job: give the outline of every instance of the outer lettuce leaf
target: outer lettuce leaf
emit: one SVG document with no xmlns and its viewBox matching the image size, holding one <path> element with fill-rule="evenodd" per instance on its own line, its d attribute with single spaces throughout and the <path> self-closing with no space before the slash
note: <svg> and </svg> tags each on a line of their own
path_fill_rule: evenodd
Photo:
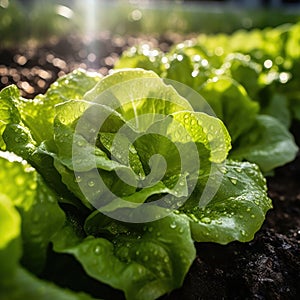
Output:
<svg viewBox="0 0 300 300">
<path fill-rule="evenodd" d="M 221 68 L 227 75 L 231 77 L 242 85 L 246 90 L 251 99 L 255 100 L 259 100 L 258 97 L 258 92 L 264 87 L 259 80 L 260 73 L 263 71 L 261 65 L 253 61 L 249 55 L 244 55 L 240 53 L 231 53 L 225 58 L 224 63 Z"/>
<path fill-rule="evenodd" d="M 35 98 L 31 100 L 25 99 L 21 97 L 15 97 L 15 103 L 21 115 L 23 121 L 29 129 L 35 141 L 39 143 L 47 139 L 51 139 L 53 135 L 53 121 L 55 113 L 54 106 L 59 103 L 67 101 L 71 99 L 82 99 L 83 95 L 95 85 L 100 80 L 101 76 L 97 73 L 89 73 L 83 70 L 76 70 L 67 75 L 58 79 L 47 91 L 45 95 L 39 95 Z"/>
<path fill-rule="evenodd" d="M 21 248 L 19 236 L 21 231 L 21 219 L 18 212 L 14 207 L 9 197 L 5 194 L 1 192 L 0 195 L 0 262 L 1 266 L 0 271 L 0 291 L 1 289 L 1 284 L 9 282 L 10 278 L 15 274 L 20 256 L 21 256 Z"/>
<path fill-rule="evenodd" d="M 0 101 L 1 105 L 0 110 L 0 135 L 1 133 L 0 140 L 0 149 L 5 150 L 6 148 L 5 142 L 3 140 L 2 135 L 8 124 L 17 124 L 19 123 L 21 119 L 20 114 L 18 110 L 15 106 L 14 103 L 14 99 L 16 99 L 20 97 L 20 93 L 17 87 L 15 86 L 11 86 L 4 88 L 0 93 Z"/>
<path fill-rule="evenodd" d="M 124 291 L 127 299 L 155 299 L 177 287 L 181 286 L 185 275 L 189 268 L 195 256 L 195 250 L 190 234 L 188 219 L 177 215 L 171 215 L 163 219 L 137 226 L 132 224 L 121 223 L 111 220 L 104 226 L 100 228 L 103 232 L 107 232 L 106 238 L 89 236 L 85 239 L 77 234 L 71 223 L 67 223 L 64 229 L 54 237 L 53 241 L 55 251 L 73 254 L 80 262 L 90 276 Z M 89 218 L 86 225 L 86 230 L 95 235 L 100 234 L 96 224 L 100 224 L 103 216 L 96 213 Z M 65 235 L 71 237 L 66 240 Z"/>
<path fill-rule="evenodd" d="M 64 214 L 58 205 L 58 198 L 44 183 L 41 177 L 28 164 L 16 161 L 9 161 L 0 157 L 0 168 L 7 171 L 0 174 L 0 185 L 1 193 L 9 196 L 14 206 L 19 210 L 22 220 L 23 260 L 24 264 L 32 270 L 36 272 L 41 271 L 45 261 L 47 248 L 51 237 L 64 223 Z"/>
<path fill-rule="evenodd" d="M 232 79 L 225 77 L 221 77 L 221 78 L 208 81 L 199 91 L 202 96 L 206 99 L 213 109 L 216 114 L 224 123 L 228 130 L 233 142 L 241 135 L 249 129 L 254 122 L 259 109 L 258 104 L 250 99 L 243 87 Z"/>
<path fill-rule="evenodd" d="M 137 131 L 142 132 L 148 128 L 152 123 L 165 115 L 173 113 L 177 111 L 186 110 L 193 111 L 192 107 L 187 100 L 180 96 L 173 87 L 164 83 L 154 72 L 141 69 L 126 69 L 120 70 L 104 78 L 90 91 L 84 97 L 84 99 L 99 104 L 108 106 L 120 113 L 126 121 L 130 121 L 130 125 Z"/>
<path fill-rule="evenodd" d="M 195 241 L 202 242 L 216 242 L 222 244 L 226 244 L 232 241 L 237 240 L 243 242 L 249 241 L 253 239 L 254 235 L 261 226 L 265 218 L 266 211 L 272 208 L 271 200 L 267 197 L 265 180 L 256 165 L 246 162 L 242 162 L 227 161 L 224 165 L 220 166 L 212 176 L 222 178 L 220 187 L 211 201 L 204 207 L 197 205 L 199 194 L 198 190 L 181 211 L 190 217 L 192 236 Z"/>
<path fill-rule="evenodd" d="M 53 158 L 46 153 L 44 143 L 40 143 L 44 140 L 53 138 L 53 120 L 55 112 L 54 106 L 58 103 L 66 101 L 70 97 L 74 99 L 81 98 L 87 90 L 94 86 L 101 77 L 101 75 L 94 73 L 88 73 L 82 70 L 77 70 L 59 79 L 59 80 L 52 85 L 45 95 L 38 95 L 34 100 L 29 100 L 22 98 L 16 86 L 10 86 L 4 89 L 0 93 L 1 108 L 0 111 L 0 146 L 2 150 L 7 150 L 15 153 L 27 161 L 37 169 L 47 183 L 62 196 L 66 198 L 72 197 L 70 193 L 62 183 L 59 175 L 53 165 Z"/>
<path fill-rule="evenodd" d="M 182 53 L 183 54 L 174 54 L 169 60 L 169 66 L 166 72 L 165 76 L 169 79 L 178 81 L 191 87 L 196 87 L 196 81 L 192 75 L 194 68 L 193 64 L 190 59 L 186 54 Z"/>
<path fill-rule="evenodd" d="M 18 213 L 14 208 L 9 198 L 2 192 L 1 191 L 0 197 L 0 201 L 1 231 L 0 249 L 2 249 L 6 247 L 10 242 L 19 236 L 20 230 L 21 221 Z"/>
<path fill-rule="evenodd" d="M 7 155 L 2 153 L 7 159 L 0 157 L 0 163 L 1 169 L 6 171 L 5 174 L 1 173 L 0 183 L 1 189 L 0 200 L 0 299 L 20 300 L 27 298 L 41 300 L 54 299 L 79 300 L 92 298 L 82 293 L 77 294 L 57 287 L 53 284 L 38 279 L 20 266 L 19 261 L 22 255 L 23 263 L 27 265 L 30 264 L 32 268 L 40 267 L 40 259 L 44 258 L 46 247 L 49 242 L 49 239 L 57 229 L 61 227 L 64 220 L 64 214 L 58 208 L 54 198 L 50 201 L 51 193 L 44 193 L 40 188 L 46 188 L 42 183 L 38 181 L 38 175 L 25 163 L 11 154 Z"/>
<path fill-rule="evenodd" d="M 14 277 L 10 278 L 10 282 L 5 285 L 0 286 L 0 299 L 19 300 L 27 299 L 36 300 L 51 300 L 55 299 L 64 300 L 92 300 L 93 298 L 83 293 L 76 293 L 59 287 L 49 282 L 39 279 L 31 274 L 23 268 L 19 267 Z"/>
<path fill-rule="evenodd" d="M 268 172 L 279 166 L 280 166 L 293 160 L 297 154 L 298 148 L 295 143 L 293 137 L 283 125 L 273 117 L 265 115 L 260 115 L 256 117 L 256 121 L 251 129 L 237 140 L 237 145 L 230 154 L 232 159 L 241 160 L 247 160 L 258 164 L 263 172 Z"/>
<path fill-rule="evenodd" d="M 262 106 L 261 110 L 261 114 L 266 115 L 273 117 L 279 121 L 288 129 L 290 128 L 291 122 L 291 113 L 290 113 L 288 97 L 286 95 L 279 93 L 274 93 L 270 98 L 267 104 L 267 105 Z"/>
</svg>

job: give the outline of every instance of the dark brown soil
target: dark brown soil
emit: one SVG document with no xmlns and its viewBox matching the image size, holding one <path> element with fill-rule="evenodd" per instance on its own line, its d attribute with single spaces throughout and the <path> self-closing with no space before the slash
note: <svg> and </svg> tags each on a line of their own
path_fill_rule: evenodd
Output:
<svg viewBox="0 0 300 300">
<path fill-rule="evenodd" d="M 230 299 L 300 299 L 300 155 L 295 161 L 283 167 L 277 169 L 274 177 L 268 178 L 269 195 L 273 200 L 274 209 L 269 211 L 265 223 L 252 242 L 248 243 L 235 242 L 225 246 L 208 243 L 196 243 L 197 257 L 186 277 L 183 287 L 162 298 L 163 300 Z M 80 40 L 73 36 L 61 39 L 52 39 L 49 43 L 42 46 L 28 45 L 14 49 L 0 49 L 0 89 L 12 83 L 16 83 L 21 89 L 24 97 L 31 98 L 40 93 L 44 93 L 49 86 L 57 77 L 67 73 L 79 67 L 98 71 L 105 75 L 112 67 L 122 51 L 127 47 L 143 40 L 145 38 L 131 38 L 112 37 L 107 33 L 103 33 L 100 37 L 92 42 Z M 167 50 L 169 45 L 181 39 L 177 36 L 159 38 L 146 38 L 153 46 Z M 122 299 L 122 294 L 103 285 L 102 299 Z M 300 123 L 294 123 L 292 128 L 296 141 L 300 146 Z M 60 283 L 68 287 L 68 279 Z"/>
</svg>

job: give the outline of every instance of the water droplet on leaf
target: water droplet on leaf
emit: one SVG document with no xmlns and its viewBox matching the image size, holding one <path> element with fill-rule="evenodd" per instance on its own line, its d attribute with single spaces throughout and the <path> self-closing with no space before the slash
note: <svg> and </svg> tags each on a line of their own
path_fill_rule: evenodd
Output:
<svg viewBox="0 0 300 300">
<path fill-rule="evenodd" d="M 173 229 L 175 229 L 177 226 L 175 222 L 174 222 L 170 224 L 170 228 Z"/>
<path fill-rule="evenodd" d="M 99 255 L 102 251 L 101 247 L 100 246 L 96 246 L 94 249 L 94 253 L 97 255 Z"/>
<path fill-rule="evenodd" d="M 235 185 L 237 184 L 237 179 L 233 178 L 230 178 L 231 183 Z"/>
<path fill-rule="evenodd" d="M 90 187 L 94 187 L 95 186 L 95 182 L 92 180 L 88 182 L 88 186 Z"/>
<path fill-rule="evenodd" d="M 200 220 L 202 223 L 209 224 L 211 223 L 211 219 L 209 217 L 205 217 Z"/>
</svg>

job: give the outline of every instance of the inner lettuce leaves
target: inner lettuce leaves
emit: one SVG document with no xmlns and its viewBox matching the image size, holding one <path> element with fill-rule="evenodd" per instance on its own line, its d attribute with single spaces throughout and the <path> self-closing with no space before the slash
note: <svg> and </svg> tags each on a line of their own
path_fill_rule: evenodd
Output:
<svg viewBox="0 0 300 300">
<path fill-rule="evenodd" d="M 0 260 L 8 247 L 16 247 L 15 264 L 8 263 L 8 269 L 15 270 L 11 284 L 1 288 L 0 296 L 18 299 L 17 285 L 29 284 L 22 295 L 30 295 L 33 291 L 29 286 L 41 286 L 40 291 L 47 288 L 55 293 L 66 293 L 60 299 L 85 299 L 86 295 L 70 292 L 36 278 L 30 273 L 41 274 L 47 279 L 47 265 L 55 264 L 57 258 L 76 260 L 82 267 L 78 275 L 107 284 L 124 292 L 127 299 L 156 299 L 181 285 L 196 255 L 193 243 L 206 241 L 225 244 L 235 240 L 243 242 L 250 241 L 263 222 L 267 211 L 272 207 L 271 200 L 267 197 L 265 181 L 256 164 L 228 160 L 228 154 L 231 148 L 231 138 L 224 124 L 220 119 L 198 111 L 170 85 L 165 83 L 153 72 L 140 69 L 123 69 L 103 78 L 98 74 L 93 74 L 78 70 L 65 76 L 52 85 L 47 93 L 32 100 L 23 99 L 14 85 L 0 91 L 1 148 L 4 152 L 0 160 L 1 172 L 1 214 L 8 214 L 0 222 L 15 222 L 0 240 Z M 246 145 L 247 139 L 240 131 L 235 137 L 234 144 Z M 249 105 L 248 118 L 255 118 L 256 105 Z M 98 298 L 94 291 L 86 288 L 82 291 Z M 59 284 L 60 280 L 57 274 L 53 281 Z M 68 288 L 78 291 L 75 283 Z M 12 151 L 17 155 L 10 159 Z M 47 296 L 41 293 L 40 300 Z"/>
</svg>

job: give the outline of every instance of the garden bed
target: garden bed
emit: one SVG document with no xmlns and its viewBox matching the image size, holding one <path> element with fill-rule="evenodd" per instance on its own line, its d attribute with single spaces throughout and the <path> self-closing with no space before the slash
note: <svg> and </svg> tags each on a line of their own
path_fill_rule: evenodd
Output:
<svg viewBox="0 0 300 300">
<path fill-rule="evenodd" d="M 209 243 L 200 243 L 196 244 L 197 252 L 197 257 L 186 277 L 183 287 L 162 298 L 165 299 L 298 299 L 300 292 L 300 199 L 300 156 L 296 160 L 283 167 L 276 169 L 274 176 L 267 179 L 270 197 L 273 201 L 273 210 L 269 211 L 263 227 L 256 235 L 254 240 L 248 243 L 233 242 L 225 246 Z M 0 49 L 0 89 L 15 82 L 22 91 L 24 97 L 33 98 L 36 94 L 45 92 L 51 83 L 61 76 L 79 67 L 100 72 L 104 75 L 111 69 L 122 52 L 127 48 L 145 39 L 145 37 L 112 37 L 107 32 L 92 42 L 82 40 L 75 36 L 71 36 L 67 38 L 53 39 L 48 43 L 41 46 L 26 46 L 14 49 Z M 170 35 L 158 38 L 147 38 L 148 43 L 167 52 L 170 45 L 185 38 L 177 35 Z M 122 294 L 114 291 L 105 286 L 101 292 L 90 284 L 86 291 L 91 293 L 95 296 L 110 299 L 123 298 Z M 300 124 L 295 122 L 291 128 L 298 145 L 300 145 Z M 47 276 L 58 272 L 59 267 L 47 265 Z M 62 278 L 58 284 L 68 286 L 68 280 Z"/>
</svg>

